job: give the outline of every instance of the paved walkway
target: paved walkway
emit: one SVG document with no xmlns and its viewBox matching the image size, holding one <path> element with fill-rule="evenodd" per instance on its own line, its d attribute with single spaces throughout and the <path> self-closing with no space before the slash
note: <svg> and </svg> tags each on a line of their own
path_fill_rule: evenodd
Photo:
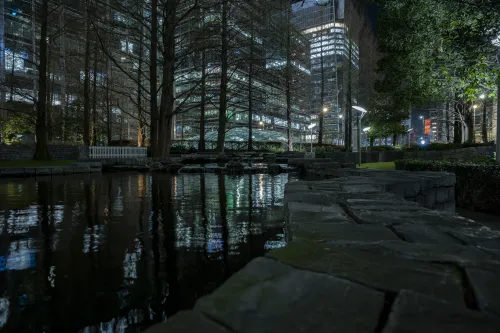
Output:
<svg viewBox="0 0 500 333">
<path fill-rule="evenodd" d="M 251 262 L 212 294 L 200 299 L 193 310 L 176 315 L 166 323 L 152 327 L 147 333 L 174 332 L 230 332 L 247 333 L 282 332 L 423 333 L 466 332 L 499 333 L 500 324 L 500 233 L 465 218 L 449 213 L 426 209 L 414 202 L 405 201 L 400 194 L 388 192 L 380 186 L 359 186 L 359 176 L 314 182 L 296 182 L 288 184 L 285 191 L 286 220 L 288 245 Z M 431 181 L 436 188 L 450 176 L 445 174 Z M 377 172 L 365 183 L 377 183 Z M 430 181 L 427 174 L 422 174 L 421 183 Z"/>
</svg>

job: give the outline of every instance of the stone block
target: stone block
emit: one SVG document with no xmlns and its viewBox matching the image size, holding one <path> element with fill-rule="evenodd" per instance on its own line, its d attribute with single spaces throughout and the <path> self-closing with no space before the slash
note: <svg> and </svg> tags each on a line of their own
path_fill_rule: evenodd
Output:
<svg viewBox="0 0 500 333">
<path fill-rule="evenodd" d="M 451 187 L 440 187 L 436 189 L 436 200 L 435 200 L 437 204 L 440 204 L 448 202 L 454 200 L 454 195 L 453 196 L 450 196 L 452 191 L 450 191 Z M 454 193 L 454 191 L 453 190 L 453 195 Z"/>
<path fill-rule="evenodd" d="M 359 248 L 364 248 L 365 251 L 378 252 L 385 254 L 392 254 L 406 258 L 421 261 L 432 262 L 453 263 L 461 265 L 468 265 L 471 267 L 475 267 L 483 265 L 489 266 L 500 265 L 500 261 L 497 257 L 484 252 L 472 246 L 466 246 L 459 244 L 440 244 L 418 243 L 411 243 L 399 241 L 382 241 L 374 245 L 360 245 Z"/>
<path fill-rule="evenodd" d="M 474 291 L 480 310 L 490 312 L 500 317 L 500 287 L 499 283 L 500 275 L 500 265 L 497 270 L 466 267 L 466 273 L 469 281 Z"/>
<path fill-rule="evenodd" d="M 413 243 L 443 244 L 449 244 L 454 245 L 461 243 L 448 235 L 438 228 L 433 226 L 425 225 L 405 224 L 400 225 L 396 225 L 393 227 L 397 233 L 407 241 Z"/>
<path fill-rule="evenodd" d="M 51 169 L 47 168 L 37 168 L 36 171 L 36 176 L 50 176 L 51 174 Z"/>
<path fill-rule="evenodd" d="M 378 225 L 356 225 L 348 220 L 343 223 L 315 223 L 315 222 L 304 224 L 292 224 L 292 240 L 304 239 L 334 244 L 350 244 L 375 243 L 386 240 L 399 240 L 397 236 L 386 227 Z"/>
<path fill-rule="evenodd" d="M 264 258 L 260 258 L 253 261 L 232 277 L 222 286 L 212 294 L 202 298 L 196 303 L 195 310 L 202 312 L 235 332 L 243 333 L 306 332 L 333 332 L 372 333 L 377 326 L 379 314 L 384 304 L 384 294 L 355 283 L 324 274 L 294 269 L 276 261 Z"/>
<path fill-rule="evenodd" d="M 64 169 L 61 167 L 53 167 L 55 168 L 51 168 L 51 170 L 50 170 L 52 175 L 63 175 L 64 173 Z"/>
<path fill-rule="evenodd" d="M 371 210 L 359 208 L 352 208 L 348 207 L 350 213 L 355 219 L 361 223 L 373 224 L 396 225 L 407 223 L 430 225 L 453 227 L 457 228 L 475 226 L 474 222 L 458 216 L 445 213 L 438 211 L 427 210 L 422 207 L 420 210 L 398 209 L 398 205 L 395 202 L 392 208 L 380 210 Z"/>
<path fill-rule="evenodd" d="M 424 207 L 431 209 L 436 203 L 436 188 L 431 188 L 422 193 L 424 197 L 423 204 Z"/>
<path fill-rule="evenodd" d="M 167 322 L 155 325 L 145 331 L 145 333 L 230 333 L 226 329 L 202 315 L 201 313 L 193 311 L 185 311 L 177 314 L 167 321 Z"/>
<path fill-rule="evenodd" d="M 298 166 L 304 166 L 305 161 L 304 158 L 288 158 L 288 163 L 289 165 Z"/>
<path fill-rule="evenodd" d="M 25 175 L 25 173 L 24 168 L 12 168 L 8 167 L 10 168 L 0 168 L 0 176 L 3 177 L 24 177 Z"/>
<path fill-rule="evenodd" d="M 354 163 L 342 163 L 342 168 L 344 168 L 355 169 L 356 168 L 356 164 Z"/>
<path fill-rule="evenodd" d="M 365 249 L 350 245 L 339 246 L 322 243 L 302 241 L 293 241 L 283 248 L 270 252 L 268 256 L 301 269 L 316 271 L 357 282 L 374 289 L 395 292 L 406 289 L 431 295 L 456 303 L 463 303 L 461 282 L 454 268 L 450 265 L 443 265 L 415 260 L 410 260 L 395 253 L 380 251 L 373 251 L 373 247 Z"/>
<path fill-rule="evenodd" d="M 490 333 L 497 333 L 500 326 L 500 318 L 483 313 L 469 310 L 463 307 L 434 298 L 405 290 L 399 294 L 394 303 L 385 328 L 382 333 L 443 333 L 447 332 L 460 333 L 469 333 L 473 332 Z"/>
</svg>

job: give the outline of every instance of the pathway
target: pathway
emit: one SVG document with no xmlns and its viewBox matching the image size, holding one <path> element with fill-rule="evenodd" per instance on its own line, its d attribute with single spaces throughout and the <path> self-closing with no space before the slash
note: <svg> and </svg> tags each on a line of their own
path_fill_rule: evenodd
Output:
<svg viewBox="0 0 500 333">
<path fill-rule="evenodd" d="M 465 332 L 498 333 L 500 323 L 500 232 L 451 213 L 427 209 L 418 204 L 403 199 L 405 191 L 437 190 L 455 180 L 451 174 L 407 173 L 407 182 L 402 172 L 389 173 L 370 171 L 370 175 L 356 176 L 313 182 L 294 182 L 287 185 L 285 192 L 287 246 L 251 262 L 212 294 L 200 299 L 192 310 L 176 315 L 165 323 L 154 326 L 147 333 L 174 332 L 231 332 L 246 333 L 285 332 L 420 333 Z M 383 181 L 391 185 L 384 188 Z"/>
</svg>

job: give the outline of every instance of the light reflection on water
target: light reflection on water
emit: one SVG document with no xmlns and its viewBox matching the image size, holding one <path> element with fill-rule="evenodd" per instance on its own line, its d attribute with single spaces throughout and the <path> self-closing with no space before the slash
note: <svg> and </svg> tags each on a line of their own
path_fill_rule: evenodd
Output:
<svg viewBox="0 0 500 333">
<path fill-rule="evenodd" d="M 180 310 L 191 307 L 196 299 L 210 292 L 254 257 L 262 255 L 267 251 L 284 245 L 284 234 L 282 202 L 284 187 L 292 176 L 247 175 L 237 176 L 183 174 L 172 176 L 168 175 L 116 174 L 116 175 L 65 177 L 43 180 L 5 180 L 0 183 L 0 283 L 4 293 L 0 296 L 0 330 L 18 332 L 136 332 L 171 316 Z"/>
</svg>

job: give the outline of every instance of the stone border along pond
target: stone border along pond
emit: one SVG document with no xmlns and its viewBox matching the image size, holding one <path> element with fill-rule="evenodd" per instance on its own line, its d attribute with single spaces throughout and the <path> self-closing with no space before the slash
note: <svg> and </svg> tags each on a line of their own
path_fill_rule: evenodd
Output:
<svg viewBox="0 0 500 333">
<path fill-rule="evenodd" d="M 305 332 L 400 333 L 416 332 L 427 333 L 462 332 L 499 333 L 500 322 L 500 232 L 448 212 L 427 209 L 416 202 L 406 201 L 400 187 L 394 187 L 395 183 L 406 184 L 403 188 L 417 192 L 421 189 L 437 188 L 455 183 L 455 175 L 445 173 L 393 172 L 369 170 L 370 176 L 351 176 L 319 181 L 300 181 L 287 184 L 284 197 L 287 245 L 251 262 L 211 294 L 198 300 L 193 309 L 175 315 L 166 322 L 149 328 L 146 333 L 178 332 L 229 333 Z"/>
<path fill-rule="evenodd" d="M 102 164 L 99 162 L 79 162 L 66 166 L 54 166 L 32 167 L 0 167 L 0 178 L 17 178 L 38 177 L 42 177 L 58 175 L 67 175 L 91 173 L 100 173 L 102 170 Z"/>
</svg>

